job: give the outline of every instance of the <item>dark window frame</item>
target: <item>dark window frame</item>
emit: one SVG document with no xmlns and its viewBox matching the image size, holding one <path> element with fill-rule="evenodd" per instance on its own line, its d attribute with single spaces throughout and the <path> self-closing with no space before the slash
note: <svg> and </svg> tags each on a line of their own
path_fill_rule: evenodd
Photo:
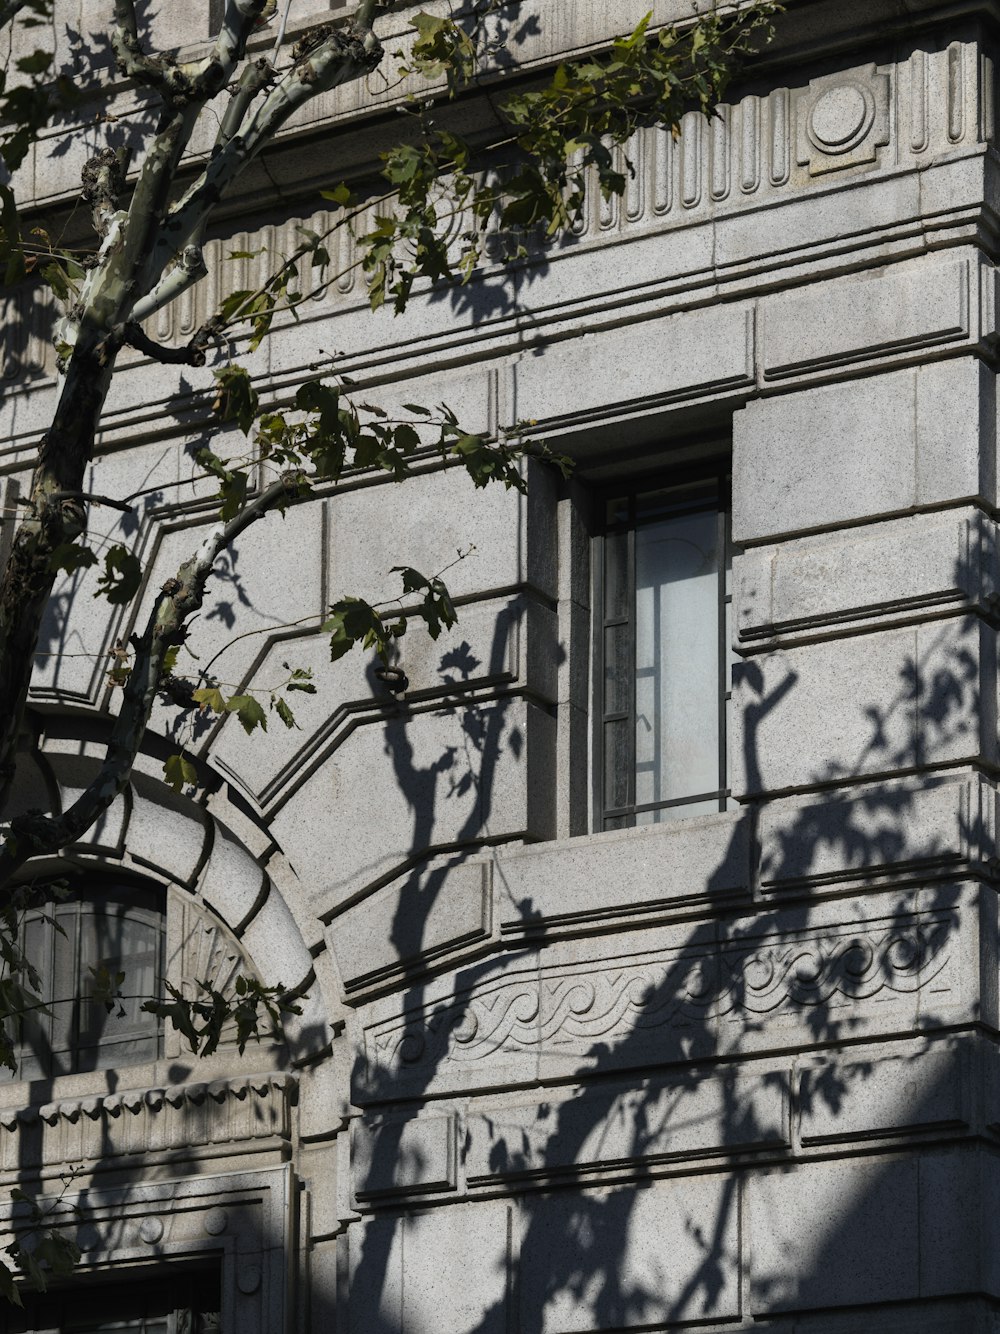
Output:
<svg viewBox="0 0 1000 1334">
<path fill-rule="evenodd" d="M 637 815 L 692 806 L 714 800 L 719 811 L 727 810 L 731 793 L 728 769 L 728 715 L 731 698 L 729 620 L 732 598 L 730 567 L 733 554 L 731 464 L 729 456 L 718 456 L 699 464 L 660 470 L 595 488 L 592 554 L 593 565 L 592 746 L 592 820 L 594 831 L 635 827 Z M 687 512 L 714 509 L 717 515 L 720 558 L 718 577 L 718 770 L 721 785 L 709 791 L 647 803 L 635 803 L 635 730 L 636 708 L 635 556 L 636 512 L 638 499 L 653 492 L 715 484 L 714 505 L 692 505 Z M 614 625 L 627 623 L 629 628 L 629 681 L 627 710 L 607 711 L 605 707 L 606 630 Z M 623 719 L 629 722 L 628 737 L 629 766 L 626 803 L 608 808 L 605 800 L 608 760 L 605 749 L 606 723 Z M 606 537 L 623 531 L 627 536 L 627 585 L 625 618 L 605 615 Z M 606 516 L 610 502 L 626 501 L 627 515 L 621 523 L 608 523 Z"/>
<path fill-rule="evenodd" d="M 44 1295 L 22 1289 L 23 1308 L 11 1311 L 3 1328 L 13 1334 L 93 1334 L 121 1321 L 122 1334 L 157 1334 L 180 1326 L 179 1316 L 192 1334 L 221 1329 L 222 1273 L 219 1262 L 174 1263 L 156 1268 L 143 1277 L 119 1275 L 107 1272 L 91 1275 L 81 1273 L 77 1282 L 63 1287 L 54 1286 Z"/>
</svg>

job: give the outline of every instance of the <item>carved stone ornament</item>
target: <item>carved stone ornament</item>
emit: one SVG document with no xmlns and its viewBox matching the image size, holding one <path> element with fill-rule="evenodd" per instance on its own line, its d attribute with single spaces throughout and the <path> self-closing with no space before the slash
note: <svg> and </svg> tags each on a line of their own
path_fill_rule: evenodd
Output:
<svg viewBox="0 0 1000 1334">
<path fill-rule="evenodd" d="M 295 1197 L 289 1165 L 270 1168 L 119 1185 L 106 1190 L 90 1187 L 79 1193 L 42 1197 L 53 1226 L 73 1238 L 83 1251 L 80 1278 L 100 1274 L 112 1279 L 122 1274 L 124 1267 L 156 1261 L 156 1271 L 131 1268 L 125 1271 L 140 1278 L 145 1271 L 161 1279 L 171 1263 L 188 1264 L 201 1258 L 220 1265 L 222 1308 L 214 1320 L 210 1314 L 185 1325 L 189 1331 L 225 1330 L 240 1334 L 286 1334 L 289 1328 L 290 1277 L 294 1270 L 295 1247 L 292 1230 Z M 15 1204 L 0 1201 L 0 1248 L 13 1239 Z M 221 1215 L 227 1220 L 224 1231 L 214 1231 L 205 1224 Z"/>
<path fill-rule="evenodd" d="M 875 65 L 866 68 L 815 80 L 796 94 L 797 160 L 813 176 L 877 161 L 878 149 L 889 143 L 889 76 L 876 72 Z"/>
<path fill-rule="evenodd" d="M 236 1143 L 244 1154 L 289 1137 L 294 1078 L 280 1071 L 203 1083 L 193 1083 L 161 1089 L 136 1089 L 33 1107 L 4 1109 L 0 1116 L 0 1174 L 17 1174 L 27 1155 L 41 1165 L 96 1163 L 109 1168 L 120 1167 L 121 1158 L 141 1153 L 175 1161 L 193 1157 L 206 1158 L 230 1153 Z"/>
<path fill-rule="evenodd" d="M 872 925 L 868 929 L 797 933 L 748 944 L 678 952 L 639 961 L 561 969 L 540 978 L 536 975 L 506 976 L 427 1012 L 376 1026 L 366 1034 L 370 1067 L 397 1079 L 408 1070 L 438 1068 L 479 1061 L 499 1052 L 562 1050 L 584 1055 L 596 1043 L 622 1043 L 641 1030 L 695 1031 L 717 1022 L 745 1024 L 816 1011 L 822 1005 L 858 1015 L 864 1003 L 877 997 L 879 1008 L 915 993 L 934 978 L 942 992 L 950 985 L 942 975 L 950 958 L 940 921 L 933 918 Z"/>
</svg>

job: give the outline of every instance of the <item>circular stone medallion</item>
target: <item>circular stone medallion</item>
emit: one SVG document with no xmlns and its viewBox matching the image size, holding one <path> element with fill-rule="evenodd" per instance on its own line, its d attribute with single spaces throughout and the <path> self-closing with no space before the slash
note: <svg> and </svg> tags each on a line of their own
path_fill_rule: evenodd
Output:
<svg viewBox="0 0 1000 1334">
<path fill-rule="evenodd" d="M 138 1229 L 141 1240 L 149 1245 L 156 1244 L 162 1238 L 164 1230 L 163 1223 L 158 1217 L 150 1216 L 141 1221 Z"/>
<path fill-rule="evenodd" d="M 844 153 L 855 147 L 868 132 L 874 119 L 874 100 L 869 90 L 854 82 L 831 88 L 822 93 L 813 105 L 809 114 L 807 128 L 809 137 L 816 147 L 829 154 Z"/>
</svg>

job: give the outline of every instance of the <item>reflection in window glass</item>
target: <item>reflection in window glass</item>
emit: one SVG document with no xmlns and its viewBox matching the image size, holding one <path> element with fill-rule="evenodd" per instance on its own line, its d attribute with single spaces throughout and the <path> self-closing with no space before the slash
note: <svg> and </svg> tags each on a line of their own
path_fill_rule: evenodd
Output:
<svg viewBox="0 0 1000 1334">
<path fill-rule="evenodd" d="M 144 888 L 123 885 L 119 893 L 82 892 L 80 896 L 29 913 L 24 924 L 26 953 L 38 969 L 46 1010 L 23 1019 L 19 1078 L 26 1080 L 126 1065 L 157 1058 L 159 1050 L 160 1019 L 140 1009 L 143 1001 L 157 995 L 157 982 L 162 970 L 163 913 L 154 893 Z M 121 1000 L 109 1014 L 104 1002 L 93 999 L 93 971 L 104 967 L 112 975 L 125 973 Z"/>
<path fill-rule="evenodd" d="M 729 677 L 728 587 L 730 562 L 726 479 L 720 476 L 687 485 L 619 494 L 607 500 L 598 571 L 601 614 L 598 648 L 602 689 L 600 729 L 597 742 L 602 778 L 597 794 L 601 828 L 617 828 L 725 809 L 725 716 Z"/>
</svg>

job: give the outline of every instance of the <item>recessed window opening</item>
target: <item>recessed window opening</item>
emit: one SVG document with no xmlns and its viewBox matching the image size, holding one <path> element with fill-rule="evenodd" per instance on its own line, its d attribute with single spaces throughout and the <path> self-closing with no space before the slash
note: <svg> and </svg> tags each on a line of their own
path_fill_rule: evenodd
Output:
<svg viewBox="0 0 1000 1334">
<path fill-rule="evenodd" d="M 23 935 L 25 952 L 39 972 L 44 1010 L 26 1015 L 21 1024 L 19 1079 L 28 1080 L 116 1067 L 157 1059 L 160 1047 L 160 1019 L 141 1009 L 143 1001 L 158 996 L 158 981 L 163 969 L 164 910 L 161 893 L 151 887 L 131 884 L 114 885 L 91 881 L 75 890 L 71 898 L 28 911 L 24 918 Z M 94 993 L 94 972 L 104 967 L 113 976 L 123 972 L 122 997 L 111 1010 Z"/>
<path fill-rule="evenodd" d="M 695 474 L 668 486 L 638 485 L 602 493 L 602 521 L 595 562 L 597 724 L 594 802 L 598 829 L 616 829 L 727 809 L 726 717 L 730 700 L 731 574 L 730 485 L 727 473 L 721 469 Z"/>
<path fill-rule="evenodd" d="M 10 1315 L 9 1334 L 199 1334 L 220 1334 L 221 1276 L 218 1265 L 195 1268 L 170 1265 L 168 1272 L 162 1269 L 142 1280 L 117 1281 L 106 1275 L 99 1279 L 86 1278 L 71 1287 L 41 1295 L 23 1292 L 24 1309 Z"/>
</svg>

